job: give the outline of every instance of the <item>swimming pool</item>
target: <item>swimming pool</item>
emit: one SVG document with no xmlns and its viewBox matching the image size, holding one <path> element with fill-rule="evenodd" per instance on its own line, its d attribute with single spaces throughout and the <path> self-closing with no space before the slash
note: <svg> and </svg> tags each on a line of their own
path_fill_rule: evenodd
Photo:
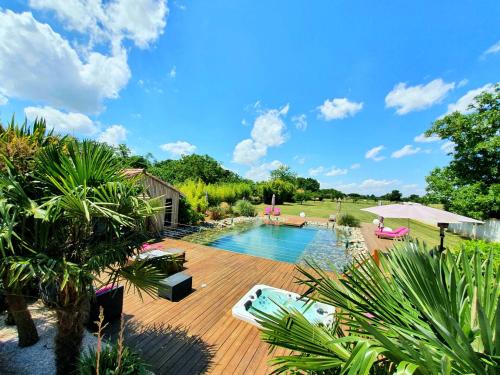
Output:
<svg viewBox="0 0 500 375">
<path fill-rule="evenodd" d="M 315 260 L 321 266 L 327 269 L 331 263 L 340 270 L 351 261 L 351 257 L 345 250 L 345 239 L 338 238 L 335 230 L 320 227 L 308 226 L 300 228 L 288 226 L 258 225 L 243 231 L 225 233 L 216 239 L 205 244 L 206 245 L 226 250 L 285 262 L 292 263 L 300 263 L 306 258 Z"/>
</svg>

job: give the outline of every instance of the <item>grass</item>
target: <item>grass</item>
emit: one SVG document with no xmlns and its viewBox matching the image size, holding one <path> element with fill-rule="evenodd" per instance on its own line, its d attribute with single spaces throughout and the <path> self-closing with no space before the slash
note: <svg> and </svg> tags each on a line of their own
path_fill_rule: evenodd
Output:
<svg viewBox="0 0 500 375">
<path fill-rule="evenodd" d="M 337 203 L 329 200 L 323 201 L 308 201 L 303 204 L 297 203 L 286 203 L 279 206 L 283 214 L 294 215 L 298 215 L 303 211 L 307 217 L 327 218 L 331 214 L 337 213 Z M 412 237 L 416 238 L 432 247 L 438 245 L 440 239 L 438 226 L 429 225 L 415 220 L 399 219 L 384 219 L 385 226 L 390 227 L 394 229 L 400 226 L 409 226 Z M 348 213 L 353 215 L 358 218 L 361 222 L 370 223 L 378 216 L 360 209 L 374 206 L 378 203 L 371 201 L 359 201 L 355 202 L 349 201 L 343 201 L 341 207 L 341 213 Z M 445 246 L 453 249 L 459 247 L 461 242 L 466 239 L 451 233 L 447 233 L 445 239 Z M 263 212 L 266 205 L 262 204 L 257 206 L 258 212 Z"/>
</svg>

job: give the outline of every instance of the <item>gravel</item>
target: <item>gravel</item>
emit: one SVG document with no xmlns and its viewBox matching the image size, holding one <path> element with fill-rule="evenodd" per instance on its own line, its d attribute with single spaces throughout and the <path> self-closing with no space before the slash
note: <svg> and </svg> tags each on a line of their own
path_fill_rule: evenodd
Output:
<svg viewBox="0 0 500 375">
<path fill-rule="evenodd" d="M 0 319 L 0 374 L 7 375 L 51 375 L 55 374 L 54 349 L 54 337 L 56 332 L 55 323 L 55 313 L 39 304 L 34 304 L 30 306 L 30 311 L 37 327 L 38 332 L 40 339 L 35 345 L 24 348 L 17 347 L 17 331 L 15 326 L 5 326 L 5 320 L 6 314 L 1 314 Z M 82 348 L 87 348 L 89 345 L 95 347 L 97 343 L 97 338 L 89 332 L 85 331 Z"/>
</svg>

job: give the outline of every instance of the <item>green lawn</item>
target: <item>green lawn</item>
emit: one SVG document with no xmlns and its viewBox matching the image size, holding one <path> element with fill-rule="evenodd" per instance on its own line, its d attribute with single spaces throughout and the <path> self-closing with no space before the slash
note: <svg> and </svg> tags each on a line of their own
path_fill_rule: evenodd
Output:
<svg viewBox="0 0 500 375">
<path fill-rule="evenodd" d="M 303 204 L 295 203 L 287 203 L 279 206 L 284 214 L 297 215 L 301 212 L 305 212 L 307 217 L 312 217 L 327 218 L 331 214 L 335 214 L 337 210 L 337 203 L 326 200 L 321 202 L 317 201 L 309 201 Z M 422 223 L 411 219 L 409 222 L 411 236 L 425 242 L 429 246 L 434 246 L 439 244 L 439 230 L 437 227 Z M 351 202 L 346 201 L 342 203 L 341 213 L 348 213 L 353 215 L 358 218 L 363 222 L 370 223 L 376 218 L 376 215 L 360 210 L 364 208 L 373 206 L 377 204 L 372 201 L 367 202 L 365 201 Z M 447 233 L 445 239 L 445 246 L 452 248 L 456 248 L 464 239 L 457 235 L 451 233 Z M 393 228 L 401 226 L 408 226 L 408 219 L 385 219 L 385 226 Z M 259 211 L 264 211 L 265 203 L 257 206 Z"/>
</svg>

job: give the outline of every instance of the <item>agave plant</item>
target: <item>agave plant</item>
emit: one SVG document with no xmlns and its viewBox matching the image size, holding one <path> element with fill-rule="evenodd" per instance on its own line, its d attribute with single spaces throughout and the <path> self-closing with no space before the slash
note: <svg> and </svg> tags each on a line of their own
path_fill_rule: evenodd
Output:
<svg viewBox="0 0 500 375">
<path fill-rule="evenodd" d="M 30 252 L 29 256 L 14 256 L 9 258 L 9 278 L 12 282 L 39 277 L 44 290 L 49 291 L 50 304 L 55 307 L 57 315 L 57 334 L 55 340 L 57 374 L 68 374 L 75 371 L 79 356 L 84 324 L 88 313 L 89 299 L 93 294 L 93 286 L 97 283 L 115 283 L 119 280 L 124 280 L 139 291 L 153 294 L 158 283 L 165 275 L 150 264 L 138 261 L 132 262 L 131 258 L 136 255 L 147 234 L 146 219 L 158 212 L 138 182 L 125 177 L 113 150 L 107 146 L 88 141 L 80 142 L 71 141 L 49 146 L 38 152 L 32 186 L 38 191 L 33 200 L 23 186 L 13 179 L 4 179 L 3 197 L 8 201 L 23 207 L 22 214 L 33 219 L 30 240 L 25 246 Z"/>
<path fill-rule="evenodd" d="M 276 373 L 291 371 L 309 371 L 315 373 L 334 373 L 365 374 L 373 373 L 430 374 L 497 374 L 500 368 L 500 305 L 498 270 L 493 268 L 492 256 L 482 262 L 477 254 L 470 257 L 463 251 L 453 254 L 430 255 L 423 245 L 408 242 L 391 250 L 389 254 L 380 257 L 380 264 L 374 257 L 352 265 L 344 275 L 326 272 L 311 263 L 299 269 L 303 277 L 299 282 L 308 287 L 307 295 L 314 300 L 336 306 L 336 324 L 333 328 L 312 324 L 298 312 L 284 309 L 276 316 L 260 313 L 263 340 L 271 344 L 271 350 L 280 347 L 292 350 L 291 354 L 272 359 Z"/>
</svg>

